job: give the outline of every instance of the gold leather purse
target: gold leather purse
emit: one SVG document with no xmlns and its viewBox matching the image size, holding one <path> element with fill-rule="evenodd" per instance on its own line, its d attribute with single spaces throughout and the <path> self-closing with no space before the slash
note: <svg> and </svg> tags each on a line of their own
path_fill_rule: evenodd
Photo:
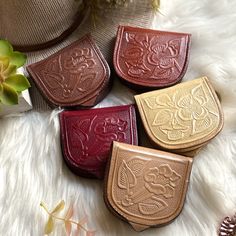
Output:
<svg viewBox="0 0 236 236">
<path fill-rule="evenodd" d="M 196 152 L 218 134 L 221 130 L 223 126 L 223 114 L 219 100 L 207 77 L 203 77 L 179 84 L 169 88 L 154 91 L 135 96 L 135 98 L 144 128 L 150 140 L 157 148 L 189 156 L 194 156 Z"/>
</svg>

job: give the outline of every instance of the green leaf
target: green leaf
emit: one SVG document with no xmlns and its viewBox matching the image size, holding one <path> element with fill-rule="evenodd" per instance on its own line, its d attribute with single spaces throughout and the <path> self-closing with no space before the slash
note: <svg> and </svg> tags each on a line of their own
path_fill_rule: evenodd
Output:
<svg viewBox="0 0 236 236">
<path fill-rule="evenodd" d="M 3 88 L 0 94 L 0 99 L 3 104 L 8 105 L 13 105 L 18 104 L 18 95 L 16 91 L 12 88 L 6 84 L 4 82 L 2 85 Z"/>
<path fill-rule="evenodd" d="M 30 87 L 30 83 L 29 82 L 25 76 L 20 74 L 14 74 L 16 75 L 9 76 L 5 81 L 5 83 L 14 89 L 19 92 L 23 91 L 28 88 Z"/>
<path fill-rule="evenodd" d="M 0 73 L 4 73 L 7 69 L 9 66 L 9 58 L 7 57 L 1 57 L 0 55 Z"/>
<path fill-rule="evenodd" d="M 7 77 L 12 76 L 10 75 L 16 74 L 16 69 L 17 69 L 15 65 L 9 65 L 5 71 L 3 73 L 4 76 Z"/>
<path fill-rule="evenodd" d="M 51 214 L 52 214 L 56 213 L 60 211 L 64 208 L 65 204 L 64 200 L 62 200 L 55 208 L 52 212 Z"/>
<path fill-rule="evenodd" d="M 54 224 L 52 216 L 50 216 L 46 225 L 45 224 L 44 234 L 49 234 L 53 231 L 54 227 Z"/>
<path fill-rule="evenodd" d="M 0 40 L 0 56 L 9 56 L 13 51 L 13 49 L 10 43 L 6 40 Z"/>
<path fill-rule="evenodd" d="M 27 58 L 25 54 L 18 52 L 14 52 L 10 54 L 9 57 L 10 63 L 11 65 L 15 65 L 18 68 L 22 66 L 26 63 L 26 60 Z"/>
</svg>

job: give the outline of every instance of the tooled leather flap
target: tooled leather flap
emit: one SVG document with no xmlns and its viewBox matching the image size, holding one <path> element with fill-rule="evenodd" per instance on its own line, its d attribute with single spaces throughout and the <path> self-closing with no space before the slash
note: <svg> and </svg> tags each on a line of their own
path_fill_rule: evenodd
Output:
<svg viewBox="0 0 236 236">
<path fill-rule="evenodd" d="M 105 201 L 109 209 L 118 216 L 131 224 L 135 230 L 140 231 L 149 227 L 162 225 L 168 223 L 180 214 L 183 206 L 188 185 L 191 170 L 192 162 L 191 158 L 147 148 L 130 145 L 117 142 L 113 142 L 113 147 L 110 162 L 107 167 L 107 171 L 105 191 Z"/>
<path fill-rule="evenodd" d="M 146 131 L 152 141 L 159 146 L 165 149 L 176 151 L 191 151 L 191 148 L 197 148 L 204 144 L 217 135 L 223 127 L 223 115 L 218 98 L 207 77 L 204 77 L 176 85 L 172 87 L 135 96 L 136 101 L 140 115 Z"/>
<path fill-rule="evenodd" d="M 109 152 L 112 141 L 118 141 L 133 144 L 138 144 L 135 110 L 133 105 L 127 105 L 121 106 L 107 108 L 103 108 L 75 111 L 65 111 L 60 114 L 61 140 L 64 158 L 68 165 L 76 174 L 88 177 L 102 178 L 104 174 L 104 171 L 107 159 L 109 156 Z"/>
<path fill-rule="evenodd" d="M 116 43 L 114 53 L 114 58 L 113 58 L 115 69 L 118 75 L 127 82 L 146 87 L 152 87 L 156 88 L 169 86 L 178 82 L 184 75 L 187 68 L 189 50 L 190 40 L 190 34 L 168 32 L 146 29 L 124 26 L 119 26 L 117 33 Z"/>
<path fill-rule="evenodd" d="M 97 100 L 95 98 L 106 85 L 110 75 L 110 71 L 107 63 L 90 35 L 85 35 L 84 37 L 52 55 L 42 61 L 29 65 L 27 69 L 34 82 L 42 94 L 51 105 L 58 106 L 78 106 L 91 100 Z"/>
</svg>

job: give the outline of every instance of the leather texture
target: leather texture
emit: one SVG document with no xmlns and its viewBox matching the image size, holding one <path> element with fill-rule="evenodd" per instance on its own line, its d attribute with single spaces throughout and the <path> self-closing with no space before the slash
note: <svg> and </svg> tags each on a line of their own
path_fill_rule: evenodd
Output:
<svg viewBox="0 0 236 236">
<path fill-rule="evenodd" d="M 89 34 L 79 40 L 41 61 L 28 66 L 27 69 L 31 77 L 42 94 L 51 106 L 71 107 L 78 106 L 83 106 L 88 107 L 96 105 L 107 94 L 109 86 L 110 69 L 102 54 Z"/>
<path fill-rule="evenodd" d="M 179 84 L 169 88 L 141 94 L 142 95 L 136 95 L 135 98 L 143 125 L 152 143 L 162 149 L 182 154 L 187 153 L 190 155 L 194 155 L 198 148 L 202 147 L 219 133 L 223 126 L 223 114 L 219 100 L 207 77 L 203 77 L 197 79 Z"/>
<path fill-rule="evenodd" d="M 135 110 L 134 105 L 126 105 L 124 106 L 120 106 L 105 108 L 100 108 L 87 110 L 71 111 L 65 111 L 60 114 L 61 140 L 61 144 L 64 158 L 68 166 L 75 174 L 86 177 L 97 178 L 103 178 L 104 172 L 112 141 L 118 141 L 133 144 L 138 144 Z"/>
<path fill-rule="evenodd" d="M 188 63 L 190 42 L 190 34 L 170 32 L 161 31 L 125 26 L 119 26 L 117 33 L 117 35 L 113 61 L 116 72 L 127 85 L 134 89 L 152 89 L 166 87 L 174 84 L 180 81 L 184 75 L 186 71 Z"/>
<path fill-rule="evenodd" d="M 165 225 L 175 219 L 180 213 L 183 207 L 184 203 L 191 171 L 192 163 L 192 158 L 147 148 L 115 142 L 113 142 L 112 154 L 106 170 L 104 197 L 105 202 L 109 209 L 117 216 L 126 221 L 138 232 L 150 227 Z"/>
</svg>

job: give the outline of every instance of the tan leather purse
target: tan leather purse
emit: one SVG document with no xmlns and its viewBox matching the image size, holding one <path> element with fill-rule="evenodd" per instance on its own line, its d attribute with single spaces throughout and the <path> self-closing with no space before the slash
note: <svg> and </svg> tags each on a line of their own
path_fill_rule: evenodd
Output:
<svg viewBox="0 0 236 236">
<path fill-rule="evenodd" d="M 142 147 L 117 142 L 113 142 L 112 154 L 106 170 L 104 198 L 107 206 L 115 215 L 131 224 L 136 231 L 141 231 L 149 227 L 160 226 L 169 223 L 179 215 L 183 207 L 191 171 L 192 163 L 192 158 Z"/>
<path fill-rule="evenodd" d="M 223 126 L 223 115 L 219 100 L 207 77 L 204 77 L 179 84 L 169 88 L 154 91 L 135 96 L 136 101 L 143 125 L 152 143 L 158 148 L 189 156 L 194 156 L 198 149 L 204 145 L 217 135 L 221 130 Z"/>
</svg>

